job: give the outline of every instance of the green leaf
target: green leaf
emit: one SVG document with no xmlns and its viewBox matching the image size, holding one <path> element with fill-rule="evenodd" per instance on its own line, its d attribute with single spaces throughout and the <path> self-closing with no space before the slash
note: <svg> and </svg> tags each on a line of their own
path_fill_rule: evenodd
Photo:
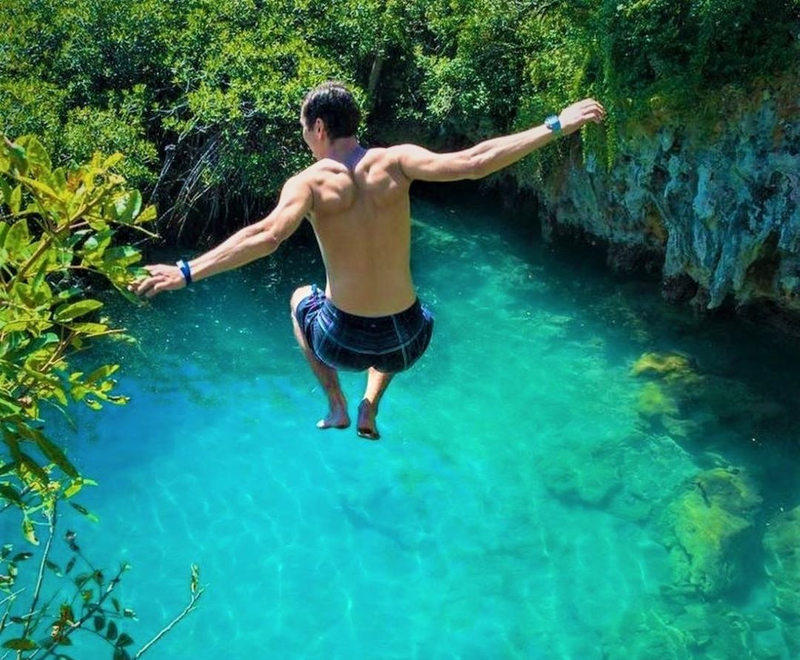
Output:
<svg viewBox="0 0 800 660">
<path fill-rule="evenodd" d="M 33 556 L 33 552 L 21 552 L 23 553 L 19 553 L 13 557 L 11 561 L 15 562 L 24 561 L 28 559 Z"/>
<path fill-rule="evenodd" d="M 157 208 L 153 205 L 149 205 L 136 217 L 135 222 L 136 225 L 144 224 L 148 222 L 151 222 L 156 219 L 157 215 Z"/>
<path fill-rule="evenodd" d="M 29 165 L 35 166 L 40 173 L 42 170 L 49 172 L 52 166 L 49 155 L 46 150 L 40 142 L 35 136 L 24 136 L 18 140 L 18 144 L 25 148 Z"/>
<path fill-rule="evenodd" d="M 98 309 L 103 306 L 103 303 L 96 300 L 88 299 L 64 305 L 55 310 L 53 319 L 60 323 L 66 323 L 78 317 L 86 314 Z"/>
<path fill-rule="evenodd" d="M 117 640 L 116 645 L 118 647 L 123 647 L 128 646 L 134 643 L 133 638 L 126 633 L 122 633 Z"/>
<path fill-rule="evenodd" d="M 45 563 L 49 569 L 53 571 L 56 576 L 61 577 L 64 576 L 59 566 L 55 563 L 47 559 Z"/>
<path fill-rule="evenodd" d="M 12 191 L 10 185 L 4 177 L 0 177 L 0 203 L 8 204 L 9 203 Z M 0 245 L 3 243 L 0 241 Z"/>
<path fill-rule="evenodd" d="M 76 480 L 80 476 L 78 472 L 67 458 L 63 451 L 50 441 L 43 434 L 36 432 L 35 442 L 46 458 L 57 466 L 66 474 Z"/>
<path fill-rule="evenodd" d="M 100 519 L 83 506 L 70 500 L 69 504 L 74 508 L 80 513 L 85 516 L 90 520 L 96 522 Z"/>
<path fill-rule="evenodd" d="M 0 484 L 0 497 L 1 497 L 16 504 L 21 505 L 22 501 L 20 494 L 11 486 L 7 484 Z"/>
<path fill-rule="evenodd" d="M 12 214 L 17 215 L 20 209 L 22 198 L 22 188 L 20 184 L 12 190 L 10 195 L 7 199 L 7 204 Z"/>
<path fill-rule="evenodd" d="M 32 650 L 38 648 L 38 645 L 33 640 L 25 638 L 17 638 L 6 641 L 2 644 L 3 648 L 22 651 L 27 650 Z"/>
<path fill-rule="evenodd" d="M 103 365 L 95 370 L 85 377 L 84 384 L 89 385 L 99 380 L 104 380 L 111 376 L 119 369 L 119 365 Z"/>
<path fill-rule="evenodd" d="M 31 238 L 27 223 L 23 218 L 13 223 L 6 235 L 3 247 L 9 252 L 12 258 L 21 259 L 23 249 L 30 246 Z"/>
<path fill-rule="evenodd" d="M 133 190 L 117 197 L 114 201 L 112 207 L 112 215 L 119 223 L 129 224 L 139 214 L 142 204 L 142 198 L 141 193 L 137 190 Z"/>
<path fill-rule="evenodd" d="M 118 266 L 125 267 L 138 262 L 141 257 L 141 253 L 131 246 L 120 246 L 108 249 L 103 255 L 103 260 L 108 267 L 113 266 Z"/>
<path fill-rule="evenodd" d="M 114 640 L 117 636 L 118 632 L 118 627 L 113 621 L 109 621 L 106 633 L 106 638 L 110 640 Z"/>
<path fill-rule="evenodd" d="M 118 152 L 111 155 L 103 162 L 102 167 L 105 170 L 111 169 L 113 167 L 123 160 L 123 154 Z"/>
<path fill-rule="evenodd" d="M 51 187 L 44 183 L 35 179 L 31 179 L 26 177 L 19 177 L 20 181 L 29 187 L 57 201 L 61 201 L 58 194 Z"/>
<path fill-rule="evenodd" d="M 106 618 L 102 615 L 97 615 L 93 617 L 93 622 L 95 631 L 99 631 L 103 629 L 106 623 Z"/>
<path fill-rule="evenodd" d="M 29 542 L 34 545 L 39 545 L 39 541 L 36 535 L 33 523 L 27 518 L 24 518 L 22 525 L 22 529 L 24 538 Z"/>
<path fill-rule="evenodd" d="M 130 660 L 130 656 L 124 648 L 116 646 L 113 653 L 113 660 Z"/>
</svg>

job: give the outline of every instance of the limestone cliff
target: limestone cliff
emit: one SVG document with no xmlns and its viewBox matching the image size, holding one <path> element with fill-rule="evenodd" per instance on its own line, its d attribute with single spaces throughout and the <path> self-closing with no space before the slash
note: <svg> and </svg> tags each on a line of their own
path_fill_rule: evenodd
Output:
<svg viewBox="0 0 800 660">
<path fill-rule="evenodd" d="M 731 302 L 738 306 L 769 300 L 783 310 L 800 313 L 800 77 L 764 85 L 748 98 L 720 101 L 730 105 L 713 124 L 686 118 L 660 121 L 658 126 L 639 126 L 622 130 L 612 166 L 606 169 L 591 153 L 584 158 L 576 149 L 561 171 L 553 173 L 545 183 L 543 225 L 545 234 L 579 230 L 609 243 L 609 260 L 619 266 L 631 265 L 645 255 L 660 268 L 666 294 L 712 310 Z"/>
</svg>

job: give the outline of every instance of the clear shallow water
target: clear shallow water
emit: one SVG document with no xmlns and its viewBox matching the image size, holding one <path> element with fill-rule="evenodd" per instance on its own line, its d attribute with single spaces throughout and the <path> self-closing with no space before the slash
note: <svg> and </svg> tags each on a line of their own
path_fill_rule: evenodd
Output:
<svg viewBox="0 0 800 660">
<path fill-rule="evenodd" d="M 141 644 L 184 607 L 190 563 L 198 563 L 207 589 L 199 608 L 150 653 L 155 658 L 517 658 L 536 659 L 797 657 L 796 631 L 774 611 L 775 581 L 766 574 L 762 539 L 777 515 L 798 505 L 798 350 L 741 324 L 700 322 L 661 303 L 653 284 L 616 280 L 593 255 L 551 250 L 539 242 L 537 231 L 484 203 L 452 207 L 416 202 L 413 259 L 420 295 L 437 315 L 434 340 L 420 364 L 393 381 L 380 412 L 381 443 L 358 441 L 353 430 L 317 432 L 313 424 L 324 411 L 324 400 L 292 339 L 287 301 L 296 284 L 324 280 L 316 247 L 301 237 L 288 243 L 275 258 L 214 279 L 140 309 L 125 306 L 114 312 L 141 342 L 139 350 L 114 348 L 122 367 L 119 391 L 133 398 L 128 406 L 78 415 L 78 432 L 59 431 L 74 461 L 101 484 L 77 498 L 101 518 L 97 525 L 67 518 L 97 563 L 112 567 L 121 559 L 134 565 L 121 586 L 121 598 L 140 618 L 126 630 Z M 711 538 L 725 550 L 687 568 L 679 550 L 697 540 L 680 525 L 700 491 L 712 510 L 719 482 L 753 495 L 729 501 L 726 510 L 746 523 L 738 534 Z M 633 373 L 633 365 L 648 352 L 683 356 L 687 363 L 674 371 Z M 360 399 L 363 375 L 343 374 L 343 385 L 353 407 Z M 693 580 L 706 591 L 674 595 Z M 106 657 L 94 646 L 75 657 Z M 700 531 L 716 522 L 700 511 Z"/>
</svg>

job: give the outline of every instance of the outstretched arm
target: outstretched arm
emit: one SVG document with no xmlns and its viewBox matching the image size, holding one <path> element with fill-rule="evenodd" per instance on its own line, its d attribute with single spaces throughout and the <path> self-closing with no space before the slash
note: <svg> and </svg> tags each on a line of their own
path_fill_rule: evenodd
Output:
<svg viewBox="0 0 800 660">
<path fill-rule="evenodd" d="M 313 192 L 301 175 L 289 179 L 283 188 L 277 206 L 266 218 L 241 229 L 216 247 L 188 262 L 193 282 L 227 270 L 233 269 L 274 252 L 280 244 L 295 231 L 303 219 L 312 209 Z M 131 288 L 137 295 L 151 297 L 163 291 L 176 290 L 186 286 L 186 281 L 179 267 L 165 264 L 146 265 L 149 276 L 133 284 Z"/>
<path fill-rule="evenodd" d="M 479 179 L 510 165 L 554 140 L 555 133 L 545 126 L 541 125 L 516 134 L 486 140 L 470 148 L 457 152 L 438 154 L 415 145 L 403 145 L 396 147 L 400 166 L 407 179 L 442 182 L 464 179 Z M 606 114 L 603 105 L 592 99 L 585 99 L 567 107 L 559 115 L 562 134 L 571 134 L 588 122 L 600 123 Z"/>
</svg>

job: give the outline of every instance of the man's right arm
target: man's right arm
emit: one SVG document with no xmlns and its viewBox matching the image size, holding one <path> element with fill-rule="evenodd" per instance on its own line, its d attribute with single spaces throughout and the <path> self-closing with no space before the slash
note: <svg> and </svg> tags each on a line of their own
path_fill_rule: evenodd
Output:
<svg viewBox="0 0 800 660">
<path fill-rule="evenodd" d="M 555 133 L 544 125 L 540 125 L 522 132 L 487 140 L 462 151 L 438 154 L 416 145 L 403 145 L 392 148 L 397 154 L 399 164 L 405 176 L 410 180 L 420 180 L 440 182 L 482 178 L 516 162 L 525 156 L 553 141 Z M 570 134 L 591 121 L 598 123 L 604 118 L 605 111 L 601 105 L 592 99 L 585 99 L 564 109 L 559 116 L 563 134 Z"/>
</svg>

